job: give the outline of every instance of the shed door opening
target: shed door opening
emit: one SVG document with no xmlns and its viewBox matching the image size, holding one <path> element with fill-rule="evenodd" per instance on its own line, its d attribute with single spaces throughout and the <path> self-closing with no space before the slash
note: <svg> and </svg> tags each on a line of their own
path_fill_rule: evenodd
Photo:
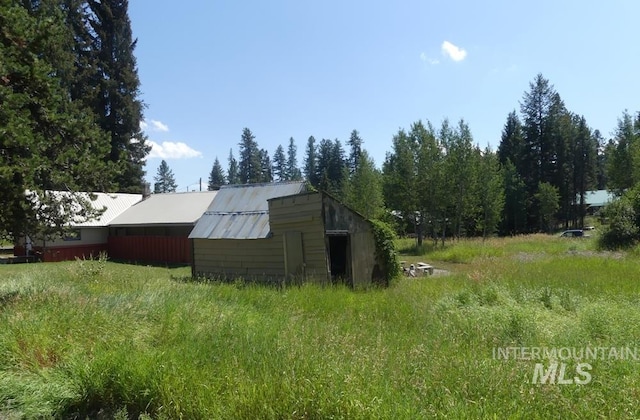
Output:
<svg viewBox="0 0 640 420">
<path fill-rule="evenodd" d="M 348 282 L 350 281 L 349 264 L 349 236 L 345 234 L 340 235 L 329 235 L 328 238 L 329 247 L 330 267 L 331 278 L 334 283 L 341 280 Z"/>
</svg>

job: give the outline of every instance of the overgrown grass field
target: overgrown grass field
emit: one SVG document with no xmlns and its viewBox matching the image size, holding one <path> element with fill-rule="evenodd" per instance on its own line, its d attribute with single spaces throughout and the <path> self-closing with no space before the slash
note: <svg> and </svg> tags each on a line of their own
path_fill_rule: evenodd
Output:
<svg viewBox="0 0 640 420">
<path fill-rule="evenodd" d="M 399 241 L 402 260 L 427 262 L 450 271 L 451 275 L 414 278 L 399 277 L 388 289 L 353 291 L 340 287 L 323 288 L 310 285 L 280 289 L 245 284 L 197 283 L 188 281 L 189 268 L 166 269 L 94 261 L 0 266 L 0 418 L 309 418 L 534 418 L 632 418 L 640 416 L 640 360 L 613 358 L 589 359 L 591 382 L 584 384 L 542 384 L 531 381 L 538 361 L 548 366 L 550 360 L 497 359 L 494 355 L 497 348 L 519 347 L 580 348 L 591 347 L 640 348 L 640 262 L 636 253 L 598 253 L 591 242 L 538 235 L 516 238 L 460 241 L 443 248 L 416 248 L 410 240 Z M 566 378 L 574 378 L 578 360 L 562 360 L 568 364 Z"/>
</svg>

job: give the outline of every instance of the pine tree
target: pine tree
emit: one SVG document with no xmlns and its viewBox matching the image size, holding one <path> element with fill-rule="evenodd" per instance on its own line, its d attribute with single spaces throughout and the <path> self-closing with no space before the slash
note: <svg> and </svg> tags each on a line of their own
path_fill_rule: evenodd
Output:
<svg viewBox="0 0 640 420">
<path fill-rule="evenodd" d="M 349 145 L 350 149 L 348 160 L 349 173 L 352 174 L 357 170 L 360 160 L 362 152 L 362 147 L 363 141 L 360 137 L 358 131 L 354 129 L 351 133 L 350 137 L 347 143 Z"/>
<path fill-rule="evenodd" d="M 72 211 L 74 203 L 84 209 L 86 202 L 75 191 L 110 191 L 113 187 L 112 181 L 116 168 L 101 159 L 109 150 L 109 139 L 80 105 L 71 101 L 60 71 L 55 68 L 56 58 L 66 53 L 58 48 L 68 43 L 71 37 L 60 10 L 55 8 L 46 9 L 46 13 L 21 6 L 19 2 L 5 2 L 0 13 L 0 97 L 0 194 L 3 204 L 0 208 L 0 236 L 10 236 L 14 239 L 44 226 L 49 233 L 53 230 L 60 232 L 70 219 L 83 215 Z M 48 202 L 47 215 L 39 214 L 25 194 L 27 190 L 33 191 L 41 204 Z M 57 202 L 44 191 L 61 188 L 72 193 Z M 48 220 L 44 224 L 37 221 Z"/>
<path fill-rule="evenodd" d="M 640 163 L 640 159 L 636 158 L 636 151 L 640 146 L 640 136 L 636 135 L 633 120 L 629 112 L 625 111 L 620 119 L 619 117 L 612 145 L 607 148 L 607 173 L 608 188 L 620 194 L 633 186 L 636 180 L 634 179 L 635 167 L 640 167 L 634 160 Z"/>
<path fill-rule="evenodd" d="M 260 161 L 261 174 L 258 182 L 268 183 L 273 181 L 273 170 L 270 158 L 267 149 L 260 149 L 259 153 Z"/>
<path fill-rule="evenodd" d="M 244 184 L 251 183 L 257 183 L 261 182 L 263 174 L 263 170 L 261 166 L 261 161 L 260 150 L 253 134 L 248 128 L 244 128 L 239 145 L 239 157 L 238 170 L 240 182 Z"/>
<path fill-rule="evenodd" d="M 233 154 L 233 150 L 230 149 L 228 160 L 228 165 L 227 180 L 229 184 L 233 185 L 241 183 L 239 174 L 238 163 Z"/>
<path fill-rule="evenodd" d="M 137 41 L 132 39 L 131 24 L 128 15 L 128 0 L 87 0 L 89 11 L 88 30 L 92 37 L 91 52 L 93 59 L 90 64 L 94 72 L 85 81 L 98 93 L 82 99 L 97 114 L 100 127 L 111 135 L 111 149 L 108 159 L 121 165 L 121 172 L 116 178 L 120 191 L 139 192 L 143 183 L 145 159 L 150 150 L 140 126 L 143 116 L 142 112 L 144 105 L 140 98 L 139 81 L 134 53 Z"/>
<path fill-rule="evenodd" d="M 307 143 L 304 166 L 304 175 L 306 179 L 313 187 L 318 188 L 320 182 L 318 170 L 318 161 L 316 141 L 314 137 L 310 136 Z"/>
<path fill-rule="evenodd" d="M 279 145 L 276 149 L 273 159 L 273 173 L 275 178 L 279 181 L 284 181 L 288 180 L 287 174 L 286 159 L 283 146 Z"/>
<path fill-rule="evenodd" d="M 219 190 L 221 186 L 225 184 L 226 180 L 225 181 L 225 176 L 221 165 L 217 157 L 216 157 L 213 164 L 212 169 L 209 176 L 208 185 L 208 191 L 215 191 Z"/>
<path fill-rule="evenodd" d="M 523 168 L 523 164 L 522 160 L 525 152 L 524 148 L 523 131 L 522 125 L 514 109 L 508 116 L 503 130 L 501 140 L 497 153 L 499 161 L 503 166 L 508 159 L 515 165 L 520 168 Z"/>
<path fill-rule="evenodd" d="M 157 170 L 157 174 L 154 178 L 155 183 L 154 188 L 154 193 L 166 193 L 175 192 L 177 188 L 174 175 L 172 171 L 165 160 L 162 160 Z"/>
<path fill-rule="evenodd" d="M 286 172 L 286 176 L 287 180 L 298 181 L 302 179 L 302 175 L 297 162 L 297 147 L 293 138 L 291 137 L 289 141 L 287 152 Z"/>
</svg>

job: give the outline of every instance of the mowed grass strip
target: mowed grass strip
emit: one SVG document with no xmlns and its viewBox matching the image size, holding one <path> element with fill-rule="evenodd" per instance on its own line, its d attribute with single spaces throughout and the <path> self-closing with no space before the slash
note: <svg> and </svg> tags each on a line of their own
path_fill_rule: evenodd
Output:
<svg viewBox="0 0 640 420">
<path fill-rule="evenodd" d="M 305 286 L 280 289 L 245 284 L 201 283 L 185 281 L 189 268 L 167 269 L 92 261 L 0 267 L 0 417 L 27 418 L 51 417 L 190 418 L 389 418 L 513 417 L 544 418 L 639 417 L 637 403 L 640 386 L 639 360 L 604 358 L 590 361 L 592 380 L 586 385 L 532 384 L 535 364 L 548 360 L 495 359 L 496 348 L 517 347 L 583 348 L 590 347 L 640 348 L 639 263 L 632 254 L 597 253 L 587 242 L 563 241 L 542 234 L 529 237 L 458 242 L 417 255 L 405 254 L 401 258 L 447 266 L 452 274 L 444 277 L 399 278 L 390 288 L 355 292 L 342 287 Z M 567 361 L 568 377 L 573 378 L 578 360 Z"/>
</svg>

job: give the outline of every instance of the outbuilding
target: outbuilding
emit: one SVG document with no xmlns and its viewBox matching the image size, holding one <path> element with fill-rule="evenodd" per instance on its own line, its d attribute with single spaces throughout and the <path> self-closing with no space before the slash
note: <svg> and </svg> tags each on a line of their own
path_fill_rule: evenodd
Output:
<svg viewBox="0 0 640 420">
<path fill-rule="evenodd" d="M 193 252 L 192 270 L 194 277 L 205 277 L 258 279 L 292 283 L 308 281 L 324 284 L 342 282 L 355 287 L 367 286 L 378 273 L 376 269 L 375 244 L 372 226 L 367 220 L 326 193 L 320 192 L 307 192 L 302 182 L 223 186 L 188 238 L 192 240 Z"/>
<path fill-rule="evenodd" d="M 109 226 L 108 253 L 110 258 L 135 262 L 173 264 L 189 264 L 191 260 L 191 243 L 188 238 L 189 234 L 216 196 L 217 191 L 205 191 L 203 192 L 188 192 L 153 194 L 129 209 L 111 222 Z"/>
</svg>

